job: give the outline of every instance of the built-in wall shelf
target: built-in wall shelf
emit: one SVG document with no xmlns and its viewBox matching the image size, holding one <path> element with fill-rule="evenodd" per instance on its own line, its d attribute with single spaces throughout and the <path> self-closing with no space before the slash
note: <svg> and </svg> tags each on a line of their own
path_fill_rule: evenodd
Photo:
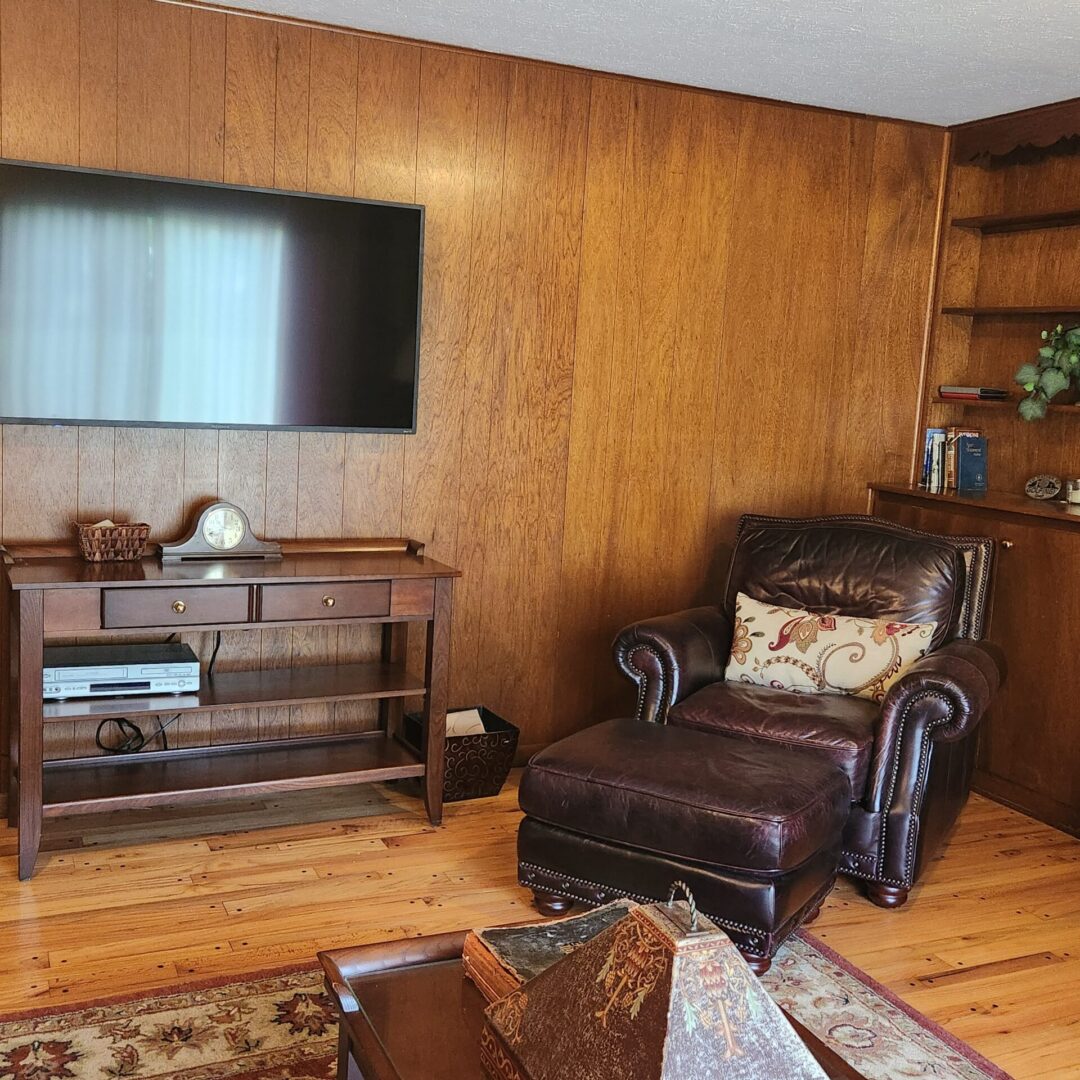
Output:
<svg viewBox="0 0 1080 1080">
<path fill-rule="evenodd" d="M 942 306 L 941 313 L 947 315 L 978 317 L 1021 317 L 1039 315 L 1061 315 L 1080 314 L 1080 305 L 1062 305 L 1056 306 L 1038 305 L 1017 307 L 1001 306 Z"/>
<path fill-rule="evenodd" d="M 1080 225 L 1080 208 L 1045 212 L 1018 214 L 993 214 L 951 218 L 951 225 L 958 228 L 973 230 L 986 234 L 994 234 L 1029 231 Z"/>
<path fill-rule="evenodd" d="M 1001 400 L 984 400 L 953 398 L 946 398 L 936 395 L 930 398 L 931 404 L 957 406 L 966 408 L 970 407 L 981 408 L 1007 408 L 1015 410 L 1021 398 L 1016 396 Z M 1047 410 L 1053 412 L 1071 413 L 1080 417 L 1080 406 L 1075 403 L 1069 404 L 1056 404 L 1050 403 Z"/>
</svg>

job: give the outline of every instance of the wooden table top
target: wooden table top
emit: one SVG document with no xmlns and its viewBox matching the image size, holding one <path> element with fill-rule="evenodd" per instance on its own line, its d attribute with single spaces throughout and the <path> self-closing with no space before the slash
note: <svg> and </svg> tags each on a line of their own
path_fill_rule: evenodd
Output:
<svg viewBox="0 0 1080 1080">
<path fill-rule="evenodd" d="M 74 555 L 17 558 L 5 568 L 13 589 L 168 586 L 172 585 L 261 584 L 350 580 L 457 577 L 460 571 L 425 556 L 403 551 L 368 551 L 286 553 L 282 558 L 269 560 L 245 559 L 163 563 L 154 556 L 131 562 L 90 563 Z"/>
</svg>

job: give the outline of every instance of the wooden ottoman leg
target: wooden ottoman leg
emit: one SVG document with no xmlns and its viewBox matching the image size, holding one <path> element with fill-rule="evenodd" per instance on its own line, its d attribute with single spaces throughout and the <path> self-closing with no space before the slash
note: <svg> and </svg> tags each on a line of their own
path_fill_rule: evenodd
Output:
<svg viewBox="0 0 1080 1080">
<path fill-rule="evenodd" d="M 807 915 L 802 921 L 801 926 L 807 926 L 814 922 L 821 914 L 823 903 L 818 903 Z"/>
<path fill-rule="evenodd" d="M 540 889 L 532 889 L 535 908 L 544 916 L 555 916 L 565 914 L 574 906 L 574 900 Z"/>
</svg>

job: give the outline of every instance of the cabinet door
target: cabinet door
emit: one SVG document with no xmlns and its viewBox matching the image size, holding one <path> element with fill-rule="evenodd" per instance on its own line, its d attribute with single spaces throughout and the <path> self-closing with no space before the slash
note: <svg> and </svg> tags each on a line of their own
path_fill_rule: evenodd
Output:
<svg viewBox="0 0 1080 1080">
<path fill-rule="evenodd" d="M 880 515 L 920 529 L 941 533 L 992 536 L 999 543 L 988 638 L 1004 650 L 1008 667 L 1007 679 L 982 726 L 976 780 L 977 789 L 1070 832 L 1080 831 L 1080 711 L 1077 707 L 1076 670 L 1080 660 L 1080 535 L 1076 531 L 1030 523 L 1021 518 L 960 509 L 923 507 L 910 503 L 880 501 L 877 510 Z"/>
</svg>

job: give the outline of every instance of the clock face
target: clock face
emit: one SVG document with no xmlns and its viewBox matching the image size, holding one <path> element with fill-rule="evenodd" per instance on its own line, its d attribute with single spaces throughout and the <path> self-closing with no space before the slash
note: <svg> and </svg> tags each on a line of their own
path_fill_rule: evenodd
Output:
<svg viewBox="0 0 1080 1080">
<path fill-rule="evenodd" d="M 226 551 L 233 549 L 243 540 L 246 532 L 244 521 L 240 514 L 228 507 L 218 507 L 208 514 L 202 524 L 202 536 L 207 544 L 217 550 Z"/>
</svg>

